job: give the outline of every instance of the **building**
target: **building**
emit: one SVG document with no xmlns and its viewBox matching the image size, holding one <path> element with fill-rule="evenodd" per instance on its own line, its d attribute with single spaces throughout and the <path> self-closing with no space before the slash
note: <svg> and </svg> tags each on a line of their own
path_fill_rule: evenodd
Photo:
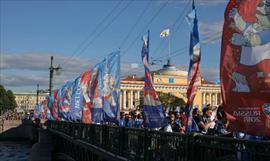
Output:
<svg viewBox="0 0 270 161">
<path fill-rule="evenodd" d="M 19 109 L 28 110 L 26 111 L 33 110 L 34 110 L 34 108 L 37 102 L 37 97 L 36 93 L 14 93 L 15 99 Z M 49 94 L 41 93 L 39 95 L 38 101 L 39 99 L 39 103 L 43 100 L 45 100 L 45 97 Z"/>
<path fill-rule="evenodd" d="M 178 69 L 169 62 L 162 67 L 164 68 L 158 70 L 151 73 L 152 77 L 153 85 L 156 91 L 164 93 L 170 93 L 170 94 L 183 99 L 186 103 L 187 99 L 186 92 L 188 87 L 187 82 L 187 72 Z M 120 106 L 121 111 L 128 111 L 133 110 L 140 105 L 140 101 L 143 97 L 144 77 L 138 77 L 134 76 L 129 76 L 122 79 L 121 82 Z M 206 80 L 202 80 L 194 101 L 194 106 L 196 106 L 200 109 L 207 104 L 216 105 L 220 104 L 222 100 L 221 97 L 220 85 L 214 83 Z"/>
</svg>

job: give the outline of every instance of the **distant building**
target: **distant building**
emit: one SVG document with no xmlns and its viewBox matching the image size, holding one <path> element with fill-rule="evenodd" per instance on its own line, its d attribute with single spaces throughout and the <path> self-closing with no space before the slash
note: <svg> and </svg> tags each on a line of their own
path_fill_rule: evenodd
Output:
<svg viewBox="0 0 270 161">
<path fill-rule="evenodd" d="M 186 93 L 188 85 L 187 82 L 187 72 L 178 69 L 174 66 L 169 63 L 165 65 L 164 64 L 163 68 L 152 72 L 151 74 L 154 87 L 157 91 L 165 93 L 170 93 L 170 94 L 183 99 L 186 103 L 187 100 Z M 140 105 L 140 100 L 143 96 L 144 78 L 142 77 L 138 77 L 134 76 L 128 76 L 122 79 L 121 82 L 120 108 L 121 111 L 128 111 L 133 110 Z M 221 96 L 220 85 L 206 80 L 202 80 L 196 96 L 194 100 L 194 106 L 197 106 L 200 110 L 205 104 L 217 105 L 221 103 Z"/>
<path fill-rule="evenodd" d="M 37 102 L 35 101 L 37 101 L 37 97 L 36 93 L 29 93 L 23 92 L 21 93 L 14 93 L 15 99 L 17 103 L 18 107 L 16 108 L 18 108 L 29 111 L 30 110 L 34 110 L 34 108 Z M 45 97 L 49 94 L 40 93 L 39 96 L 38 101 L 39 99 L 39 103 L 43 100 L 45 100 Z"/>
</svg>

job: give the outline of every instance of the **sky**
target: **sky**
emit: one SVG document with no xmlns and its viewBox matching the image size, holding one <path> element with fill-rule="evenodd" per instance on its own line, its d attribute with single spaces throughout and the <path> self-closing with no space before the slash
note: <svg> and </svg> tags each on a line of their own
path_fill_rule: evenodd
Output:
<svg viewBox="0 0 270 161">
<path fill-rule="evenodd" d="M 62 69 L 59 75 L 54 75 L 54 88 L 58 88 L 66 82 L 75 78 L 98 62 L 102 61 L 103 57 L 114 51 L 120 50 L 121 56 L 121 77 L 134 74 L 139 76 L 143 76 L 143 66 L 141 62 L 141 54 L 142 42 L 141 37 L 150 29 L 150 69 L 155 70 L 161 68 L 166 62 L 170 51 L 172 65 L 173 64 L 183 70 L 187 70 L 189 63 L 189 48 L 190 34 L 188 26 L 185 20 L 185 16 L 191 11 L 191 0 L 54 0 L 0 0 L 0 82 L 6 89 L 10 89 L 14 92 L 35 92 L 38 83 L 41 89 L 48 89 L 49 83 L 49 76 L 50 56 L 54 57 L 53 65 L 56 67 L 60 65 Z M 199 29 L 201 45 L 201 59 L 202 75 L 204 79 L 215 81 L 219 79 L 220 46 L 222 29 L 224 20 L 223 16 L 228 0 L 195 0 L 199 24 Z M 163 38 L 160 37 L 160 32 L 167 28 L 171 29 L 169 37 Z"/>
</svg>

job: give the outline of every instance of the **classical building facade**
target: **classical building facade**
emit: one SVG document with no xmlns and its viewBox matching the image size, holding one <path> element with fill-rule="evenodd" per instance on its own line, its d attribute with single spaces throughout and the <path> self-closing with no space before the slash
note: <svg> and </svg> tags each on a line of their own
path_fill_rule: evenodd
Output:
<svg viewBox="0 0 270 161">
<path fill-rule="evenodd" d="M 164 93 L 170 93 L 170 94 L 183 99 L 186 103 L 187 100 L 186 93 L 188 87 L 187 82 L 187 72 L 178 69 L 174 66 L 169 64 L 164 65 L 162 69 L 155 71 L 151 73 L 152 77 L 153 85 L 156 91 Z M 121 84 L 120 107 L 121 111 L 128 111 L 132 110 L 140 105 L 140 101 L 143 97 L 144 78 L 140 78 L 135 76 L 129 76 L 122 79 Z M 196 106 L 200 109 L 207 104 L 216 105 L 220 104 L 222 100 L 221 97 L 220 85 L 214 83 L 206 80 L 202 80 L 194 101 L 194 106 Z"/>
<path fill-rule="evenodd" d="M 34 110 L 34 108 L 37 102 L 37 97 L 36 93 L 14 93 L 15 99 L 17 103 L 18 107 L 18 108 L 29 111 L 30 110 Z M 39 96 L 38 101 L 39 99 L 39 103 L 43 100 L 45 100 L 47 94 L 43 93 L 40 93 Z"/>
</svg>

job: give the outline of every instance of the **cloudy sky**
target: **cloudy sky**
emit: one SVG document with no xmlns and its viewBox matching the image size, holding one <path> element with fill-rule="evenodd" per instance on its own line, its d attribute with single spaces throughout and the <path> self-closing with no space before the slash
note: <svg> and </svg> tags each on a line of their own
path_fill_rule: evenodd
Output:
<svg viewBox="0 0 270 161">
<path fill-rule="evenodd" d="M 50 1 L 40 0 L 38 1 L 26 0 L 19 1 L 15 0 L 0 0 L 0 83 L 8 89 L 18 92 L 35 92 L 36 88 L 36 84 L 40 84 L 40 88 L 48 90 L 50 57 L 54 56 L 54 66 L 60 65 L 63 69 L 60 74 L 54 76 L 54 88 L 59 87 L 67 81 L 74 78 L 100 61 L 106 55 L 112 52 L 120 49 L 121 55 L 121 77 L 132 74 L 142 75 L 143 71 L 140 55 L 142 44 L 141 37 L 149 28 L 150 32 L 150 52 L 151 62 L 154 62 L 151 68 L 152 70 L 160 68 L 166 61 L 169 50 L 169 38 L 162 39 L 159 35 L 163 29 L 170 28 L 171 49 L 172 63 L 184 69 L 188 66 L 189 60 L 189 56 L 188 49 L 190 40 L 188 26 L 184 19 L 186 14 L 191 10 L 191 0 L 81 0 L 77 1 L 73 0 L 64 0 Z M 223 21 L 223 14 L 228 0 L 195 0 L 199 22 L 199 28 L 202 47 L 202 71 L 204 79 L 215 80 L 219 79 L 220 42 Z"/>
</svg>

